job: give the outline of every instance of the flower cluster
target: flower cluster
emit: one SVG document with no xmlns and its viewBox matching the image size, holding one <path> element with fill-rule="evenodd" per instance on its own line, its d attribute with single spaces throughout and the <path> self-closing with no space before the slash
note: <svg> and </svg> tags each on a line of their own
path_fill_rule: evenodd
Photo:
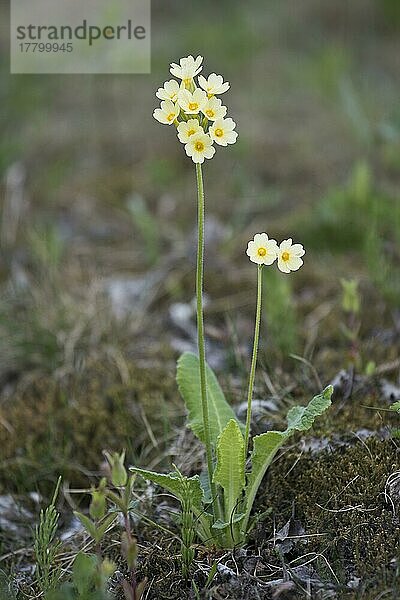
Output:
<svg viewBox="0 0 400 600">
<path fill-rule="evenodd" d="M 180 59 L 179 64 L 171 63 L 170 73 L 180 81 L 173 79 L 165 82 L 163 86 L 157 90 L 156 95 L 161 101 L 160 108 L 155 109 L 153 115 L 155 119 L 164 124 L 176 126 L 179 141 L 184 144 L 186 154 L 196 163 L 203 163 L 205 159 L 211 159 L 215 153 L 214 143 L 221 146 L 235 143 L 238 135 L 234 130 L 236 125 L 232 118 L 226 118 L 227 109 L 216 96 L 222 94 L 228 90 L 230 86 L 229 82 L 224 82 L 223 77 L 214 73 L 210 74 L 207 79 L 201 75 L 203 57 L 199 56 L 195 57 L 191 56 Z"/>
<path fill-rule="evenodd" d="M 303 265 L 303 261 L 301 257 L 306 253 L 302 245 L 298 243 L 293 244 L 293 240 L 290 238 L 282 241 L 279 246 L 275 239 L 270 239 L 266 233 L 259 233 L 254 236 L 254 239 L 249 242 L 246 252 L 251 261 L 259 265 L 272 265 L 277 259 L 277 264 L 280 271 L 287 273 L 298 270 Z"/>
</svg>

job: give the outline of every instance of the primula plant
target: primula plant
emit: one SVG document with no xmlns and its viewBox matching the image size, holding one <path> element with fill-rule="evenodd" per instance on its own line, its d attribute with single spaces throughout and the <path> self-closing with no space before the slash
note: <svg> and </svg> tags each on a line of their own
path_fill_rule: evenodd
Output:
<svg viewBox="0 0 400 600">
<path fill-rule="evenodd" d="M 287 413 L 287 428 L 283 431 L 270 431 L 250 438 L 252 400 L 258 350 L 262 299 L 262 269 L 276 263 L 281 272 L 287 274 L 300 268 L 303 263 L 302 257 L 305 253 L 302 245 L 287 238 L 279 244 L 265 233 L 256 234 L 247 246 L 247 255 L 257 266 L 258 278 L 256 312 L 253 349 L 248 385 L 246 424 L 241 423 L 226 400 L 216 377 L 206 362 L 203 319 L 204 204 L 205 200 L 201 165 L 216 154 L 214 145 L 225 146 L 236 142 L 235 121 L 226 117 L 227 109 L 218 97 L 231 87 L 221 76 L 213 73 L 206 78 L 199 74 L 202 69 L 202 57 L 189 56 L 180 60 L 179 64 L 172 63 L 170 71 L 177 78 L 167 81 L 155 94 L 161 101 L 161 107 L 154 110 L 154 116 L 159 122 L 175 127 L 179 141 L 184 144 L 185 151 L 195 164 L 198 202 L 198 237 L 196 282 L 198 355 L 186 352 L 178 359 L 177 382 L 188 412 L 188 425 L 205 446 L 206 472 L 185 478 L 176 470 L 169 474 L 161 474 L 137 468 L 131 470 L 169 491 L 180 501 L 187 515 L 189 508 L 194 518 L 189 522 L 194 524 L 198 538 L 208 545 L 230 548 L 246 541 L 251 525 L 251 512 L 257 492 L 266 471 L 279 449 L 295 431 L 305 431 L 311 427 L 315 418 L 323 413 L 331 404 L 332 386 L 328 387 L 310 401 L 307 407 L 295 406 Z"/>
</svg>

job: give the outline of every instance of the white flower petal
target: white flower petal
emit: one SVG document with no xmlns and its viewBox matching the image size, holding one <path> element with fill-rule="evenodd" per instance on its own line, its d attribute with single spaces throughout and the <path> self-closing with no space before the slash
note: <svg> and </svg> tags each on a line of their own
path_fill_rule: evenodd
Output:
<svg viewBox="0 0 400 600">
<path fill-rule="evenodd" d="M 290 259 L 287 263 L 288 267 L 291 271 L 295 271 L 299 269 L 303 265 L 303 261 L 300 257 L 296 256 L 294 256 L 290 258 Z"/>
<path fill-rule="evenodd" d="M 305 253 L 304 247 L 301 244 L 297 243 L 291 247 L 291 252 L 295 255 L 299 257 L 304 255 Z"/>
<path fill-rule="evenodd" d="M 286 273 L 290 273 L 290 269 L 285 261 L 282 260 L 280 256 L 278 256 L 278 267 L 281 272 Z"/>
<path fill-rule="evenodd" d="M 265 233 L 259 233 L 254 236 L 254 241 L 258 246 L 265 245 L 267 244 L 269 239 L 267 234 Z"/>
<path fill-rule="evenodd" d="M 280 249 L 282 250 L 286 250 L 290 248 L 292 244 L 292 240 L 290 237 L 289 239 L 283 240 L 280 245 Z"/>
</svg>

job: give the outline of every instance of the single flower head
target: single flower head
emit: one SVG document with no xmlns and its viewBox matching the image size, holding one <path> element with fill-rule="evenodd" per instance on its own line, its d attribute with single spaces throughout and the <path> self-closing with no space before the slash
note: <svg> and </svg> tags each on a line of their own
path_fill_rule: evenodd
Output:
<svg viewBox="0 0 400 600">
<path fill-rule="evenodd" d="M 207 97 L 205 92 L 198 88 L 191 92 L 185 89 L 180 90 L 178 94 L 178 100 L 179 106 L 183 109 L 186 114 L 197 114 L 200 112 L 207 102 Z"/>
<path fill-rule="evenodd" d="M 303 264 L 303 260 L 300 258 L 306 253 L 302 245 L 298 243 L 294 244 L 291 238 L 289 239 L 282 241 L 279 247 L 278 252 L 278 267 L 282 272 L 287 273 L 298 270 Z"/>
<path fill-rule="evenodd" d="M 253 240 L 249 241 L 246 253 L 252 262 L 261 265 L 271 265 L 277 258 L 279 248 L 275 239 L 269 239 L 267 233 L 260 233 L 255 235 Z"/>
<path fill-rule="evenodd" d="M 175 120 L 179 114 L 180 110 L 178 105 L 169 100 L 161 101 L 161 108 L 156 108 L 153 113 L 153 117 L 162 124 L 166 124 L 171 125 Z"/>
<path fill-rule="evenodd" d="M 179 83 L 176 80 L 172 79 L 165 82 L 163 87 L 157 89 L 156 95 L 159 99 L 164 100 L 170 100 L 175 103 L 177 102 L 179 89 L 180 89 Z"/>
<path fill-rule="evenodd" d="M 183 121 L 179 123 L 177 128 L 178 136 L 179 141 L 185 144 L 188 142 L 191 136 L 197 133 L 204 133 L 204 131 L 200 125 L 198 119 L 189 119 L 187 122 Z"/>
<path fill-rule="evenodd" d="M 198 80 L 200 87 L 204 89 L 208 95 L 212 95 L 221 94 L 227 91 L 230 87 L 229 82 L 223 82 L 223 76 L 213 73 L 209 75 L 208 79 L 201 75 L 199 76 Z"/>
<path fill-rule="evenodd" d="M 193 162 L 198 163 L 203 163 L 205 158 L 209 159 L 212 158 L 215 152 L 215 149 L 212 145 L 213 142 L 209 136 L 203 132 L 199 132 L 190 136 L 188 141 L 185 146 L 185 150 L 187 155 L 192 158 Z"/>
<path fill-rule="evenodd" d="M 183 81 L 184 85 L 190 85 L 194 77 L 198 75 L 202 69 L 201 65 L 204 57 L 198 56 L 195 59 L 192 55 L 188 55 L 190 56 L 180 59 L 179 64 L 171 63 L 170 71 L 172 75 Z"/>
<path fill-rule="evenodd" d="M 202 106 L 201 110 L 208 120 L 214 121 L 218 119 L 222 119 L 226 115 L 227 109 L 226 107 L 222 105 L 222 101 L 216 97 L 212 96 Z"/>
<path fill-rule="evenodd" d="M 219 145 L 224 146 L 235 143 L 238 135 L 234 130 L 236 123 L 230 118 L 225 119 L 217 119 L 212 125 L 209 130 L 209 133 L 212 140 Z"/>
</svg>

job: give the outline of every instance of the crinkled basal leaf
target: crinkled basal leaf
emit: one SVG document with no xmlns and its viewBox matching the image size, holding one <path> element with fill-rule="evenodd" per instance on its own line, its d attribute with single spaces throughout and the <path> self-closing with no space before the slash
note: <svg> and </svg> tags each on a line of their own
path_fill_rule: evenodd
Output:
<svg viewBox="0 0 400 600">
<path fill-rule="evenodd" d="M 272 431 L 253 437 L 253 450 L 251 456 L 252 469 L 247 478 L 247 483 L 245 491 L 246 513 L 242 526 L 242 531 L 245 532 L 247 527 L 248 521 L 256 493 L 268 467 L 271 463 L 276 453 L 280 447 L 290 436 L 296 430 L 303 431 L 309 429 L 312 425 L 316 417 L 321 415 L 331 404 L 331 398 L 333 391 L 333 386 L 328 386 L 322 393 L 314 397 L 305 408 L 298 406 L 291 408 L 287 416 L 288 426 L 285 432 Z"/>
<path fill-rule="evenodd" d="M 396 412 L 400 413 L 400 401 L 398 401 L 390 405 L 389 409 Z"/>
<path fill-rule="evenodd" d="M 236 508 L 245 483 L 245 468 L 244 439 L 236 420 L 231 419 L 226 426 L 220 435 L 217 442 L 217 463 L 213 478 L 214 482 L 220 484 L 224 490 L 225 518 L 229 522 Z"/>
<path fill-rule="evenodd" d="M 144 478 L 162 487 L 170 492 L 182 502 L 189 491 L 190 499 L 194 509 L 202 510 L 203 495 L 203 491 L 200 484 L 200 478 L 196 475 L 190 478 L 184 477 L 185 486 L 180 476 L 174 472 L 167 474 L 162 474 L 134 467 L 130 467 L 131 471 L 139 474 Z"/>
<path fill-rule="evenodd" d="M 296 406 L 289 410 L 287 417 L 288 426 L 286 432 L 288 433 L 293 430 L 304 431 L 310 429 L 316 417 L 321 415 L 331 404 L 331 398 L 333 391 L 333 387 L 328 385 L 323 392 L 312 399 L 306 407 Z"/>
<path fill-rule="evenodd" d="M 184 353 L 179 359 L 177 365 L 177 381 L 179 389 L 187 408 L 189 425 L 197 437 L 204 443 L 205 441 L 200 384 L 199 361 L 196 355 L 192 353 Z M 240 425 L 232 409 L 226 400 L 215 375 L 207 364 L 206 369 L 207 393 L 211 442 L 215 445 L 218 437 L 227 424 L 229 420 L 233 419 Z"/>
</svg>

